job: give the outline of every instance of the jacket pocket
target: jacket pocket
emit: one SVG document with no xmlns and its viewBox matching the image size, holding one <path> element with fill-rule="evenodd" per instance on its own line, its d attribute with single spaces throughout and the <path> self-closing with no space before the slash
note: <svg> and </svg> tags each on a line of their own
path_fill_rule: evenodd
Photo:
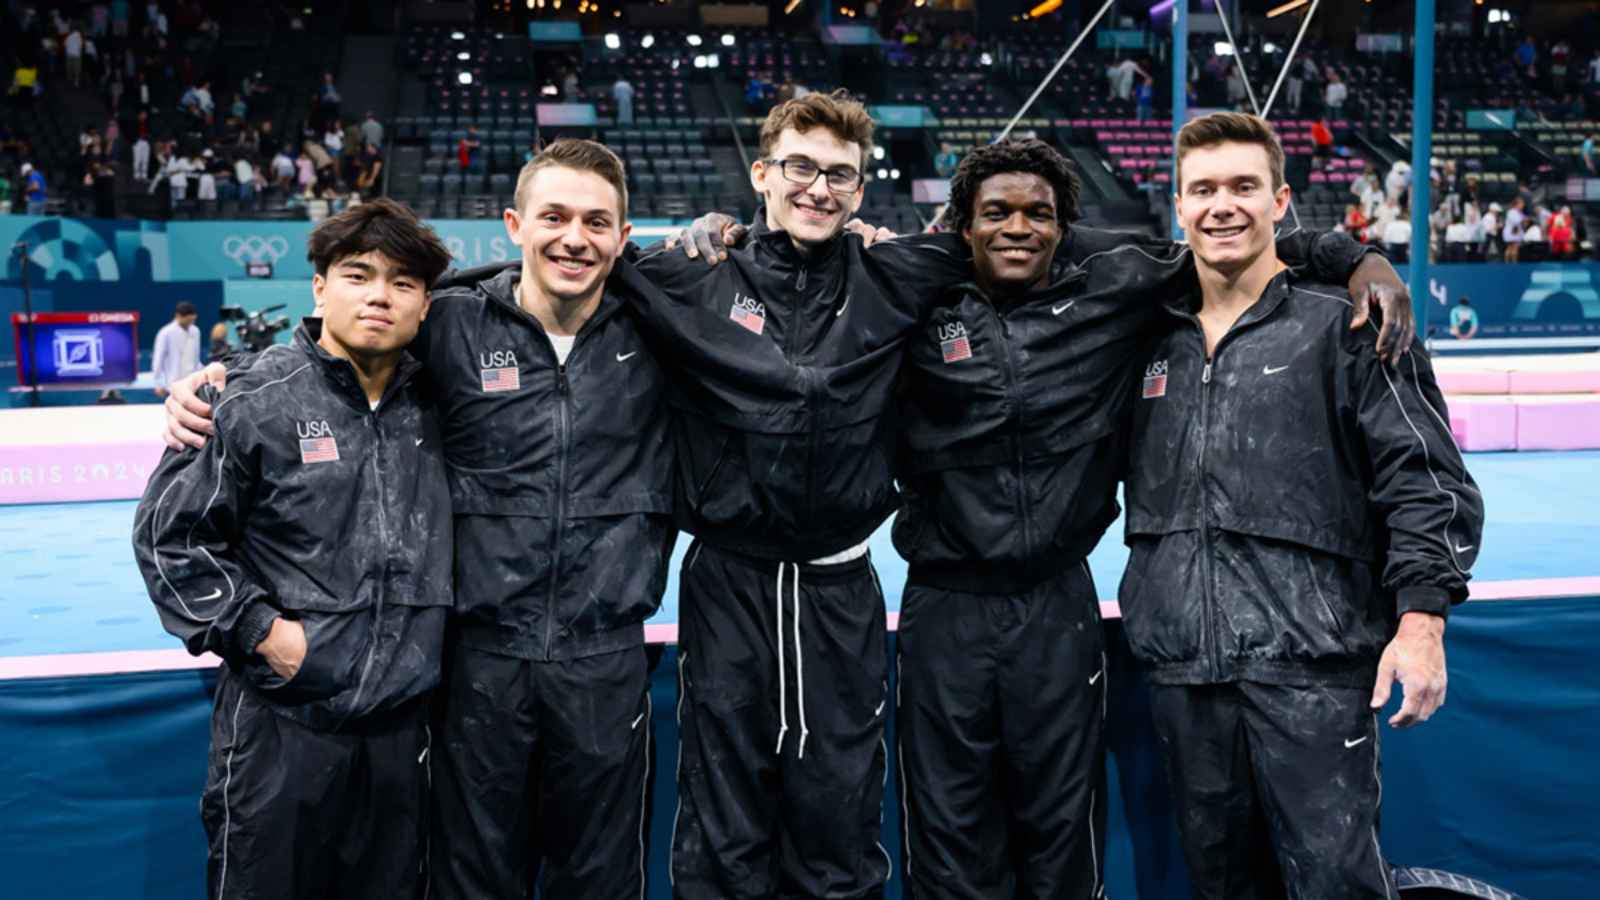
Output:
<svg viewBox="0 0 1600 900">
<path fill-rule="evenodd" d="M 1200 545 L 1195 532 L 1179 532 L 1158 538 L 1142 538 L 1130 541 L 1130 556 L 1119 591 L 1119 600 L 1125 631 L 1135 656 L 1146 665 L 1190 663 L 1201 658 L 1208 613 L 1203 598 Z"/>
</svg>

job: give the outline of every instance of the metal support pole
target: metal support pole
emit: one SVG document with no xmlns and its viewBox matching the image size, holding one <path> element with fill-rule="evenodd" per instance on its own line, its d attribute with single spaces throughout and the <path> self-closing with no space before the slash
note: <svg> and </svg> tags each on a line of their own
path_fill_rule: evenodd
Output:
<svg viewBox="0 0 1600 900">
<path fill-rule="evenodd" d="M 1411 294 L 1418 335 L 1426 341 L 1429 307 L 1430 195 L 1431 191 L 1430 168 L 1433 120 L 1434 82 L 1435 0 L 1416 0 L 1415 42 L 1413 82 L 1414 97 L 1412 145 L 1411 236 L 1408 285 Z"/>
<path fill-rule="evenodd" d="M 1172 62 L 1172 143 L 1173 165 L 1171 186 L 1174 197 L 1179 189 L 1176 155 L 1178 133 L 1187 120 L 1187 76 L 1188 0 L 1176 0 L 1173 7 L 1172 40 L 1173 45 Z M 1177 210 L 1174 202 L 1171 216 L 1173 240 L 1182 240 L 1183 233 L 1178 221 Z"/>
<path fill-rule="evenodd" d="M 18 241 L 13 250 L 19 255 L 21 275 L 20 280 L 24 306 L 24 314 L 27 324 L 24 341 L 28 359 L 28 368 L 26 382 L 29 389 L 29 406 L 39 406 L 39 395 L 37 373 L 37 351 L 35 335 L 35 316 L 31 301 L 29 243 Z"/>
</svg>

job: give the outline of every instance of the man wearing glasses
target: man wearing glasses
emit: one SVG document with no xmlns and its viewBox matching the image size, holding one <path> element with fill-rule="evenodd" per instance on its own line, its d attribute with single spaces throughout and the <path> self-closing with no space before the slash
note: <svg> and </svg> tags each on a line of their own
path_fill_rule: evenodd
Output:
<svg viewBox="0 0 1600 900">
<path fill-rule="evenodd" d="M 680 575 L 680 757 L 672 871 L 679 898 L 865 897 L 880 896 L 890 863 L 879 844 L 887 680 L 885 605 L 865 542 L 899 504 L 893 478 L 895 382 L 905 342 L 942 289 L 972 277 L 970 253 L 957 235 L 913 236 L 866 247 L 842 232 L 863 198 L 862 168 L 870 157 L 873 123 L 862 106 L 842 95 L 812 94 L 775 107 L 761 131 L 761 156 L 751 169 L 751 185 L 764 198 L 748 240 L 726 253 L 706 254 L 710 268 L 668 248 L 643 256 L 638 266 L 666 295 L 635 305 L 642 331 L 668 373 L 678 436 L 679 525 L 696 536 Z M 1362 249 L 1348 238 L 1301 236 L 1284 249 L 1341 282 L 1354 269 Z M 1084 231 L 1062 248 L 1073 260 L 1117 245 L 1121 236 Z M 1148 261 L 1150 281 L 1177 278 L 1185 269 L 1182 255 Z M 1351 286 L 1356 293 L 1375 279 L 1399 287 L 1386 263 Z M 701 219 L 698 241 L 729 220 Z M 1403 290 L 1393 290 L 1393 309 L 1406 310 Z"/>
</svg>

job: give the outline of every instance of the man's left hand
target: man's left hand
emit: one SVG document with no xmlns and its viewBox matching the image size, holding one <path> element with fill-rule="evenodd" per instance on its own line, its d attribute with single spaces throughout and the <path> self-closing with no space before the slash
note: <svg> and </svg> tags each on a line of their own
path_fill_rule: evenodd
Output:
<svg viewBox="0 0 1600 900">
<path fill-rule="evenodd" d="M 1443 705 L 1446 696 L 1447 674 L 1442 637 L 1445 625 L 1444 617 L 1424 612 L 1408 612 L 1403 615 L 1396 635 L 1383 652 L 1370 707 L 1376 712 L 1388 702 L 1394 681 L 1398 680 L 1403 687 L 1404 699 L 1399 711 L 1387 721 L 1394 728 L 1407 728 L 1427 720 Z"/>
<path fill-rule="evenodd" d="M 736 247 L 741 243 L 748 229 L 732 217 L 722 213 L 712 212 L 699 217 L 677 235 L 667 240 L 665 245 L 668 250 L 674 249 L 681 244 L 685 254 L 689 259 L 702 258 L 709 265 L 714 266 L 727 259 L 727 247 Z"/>
<path fill-rule="evenodd" d="M 1409 351 L 1416 332 L 1409 291 L 1388 260 L 1376 253 L 1369 253 L 1361 261 L 1351 276 L 1348 287 L 1355 304 L 1351 328 L 1358 329 L 1368 323 L 1372 307 L 1376 306 L 1381 314 L 1381 325 L 1377 339 L 1377 351 L 1380 358 L 1393 366 Z"/>
</svg>

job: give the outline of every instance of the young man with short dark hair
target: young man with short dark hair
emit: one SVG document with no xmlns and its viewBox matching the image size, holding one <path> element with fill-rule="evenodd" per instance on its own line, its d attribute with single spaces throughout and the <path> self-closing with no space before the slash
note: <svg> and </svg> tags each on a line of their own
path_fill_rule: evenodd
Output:
<svg viewBox="0 0 1600 900">
<path fill-rule="evenodd" d="M 308 240 L 318 318 L 307 319 L 289 344 L 263 352 L 215 406 L 214 439 L 202 450 L 168 451 L 147 486 L 134 523 L 134 551 L 163 624 L 193 653 L 212 652 L 224 659 L 216 693 L 208 774 L 200 811 L 209 839 L 208 894 L 213 898 L 420 898 L 428 813 L 427 755 L 431 745 L 425 696 L 438 683 L 446 618 L 452 601 L 450 503 L 434 403 L 406 349 L 429 310 L 429 286 L 450 258 L 437 236 L 403 207 L 385 200 L 358 206 L 322 221 Z"/>
<path fill-rule="evenodd" d="M 152 360 L 152 372 L 155 393 L 159 397 L 165 396 L 172 382 L 188 375 L 200 368 L 200 335 L 196 325 L 197 311 L 193 304 L 182 300 L 176 305 L 173 319 L 158 331 L 153 345 Z"/>
<path fill-rule="evenodd" d="M 1178 213 L 1194 253 L 1200 290 L 1169 302 L 1166 330 L 1129 395 L 1135 411 L 1127 477 L 1127 541 L 1132 551 L 1119 596 L 1132 650 L 1149 671 L 1158 736 L 1174 785 L 1181 833 L 1196 897 L 1395 897 L 1396 890 L 1378 843 L 1380 739 L 1376 716 L 1398 678 L 1406 699 L 1389 724 L 1403 728 L 1427 719 L 1444 701 L 1446 677 L 1442 635 L 1449 606 L 1462 601 L 1481 538 L 1483 503 L 1451 436 L 1442 396 L 1420 345 L 1392 369 L 1374 354 L 1368 334 L 1349 330 L 1354 303 L 1344 290 L 1303 276 L 1278 259 L 1271 235 L 1289 205 L 1282 150 L 1269 125 L 1252 115 L 1220 112 L 1188 123 L 1178 137 Z"/>
</svg>

